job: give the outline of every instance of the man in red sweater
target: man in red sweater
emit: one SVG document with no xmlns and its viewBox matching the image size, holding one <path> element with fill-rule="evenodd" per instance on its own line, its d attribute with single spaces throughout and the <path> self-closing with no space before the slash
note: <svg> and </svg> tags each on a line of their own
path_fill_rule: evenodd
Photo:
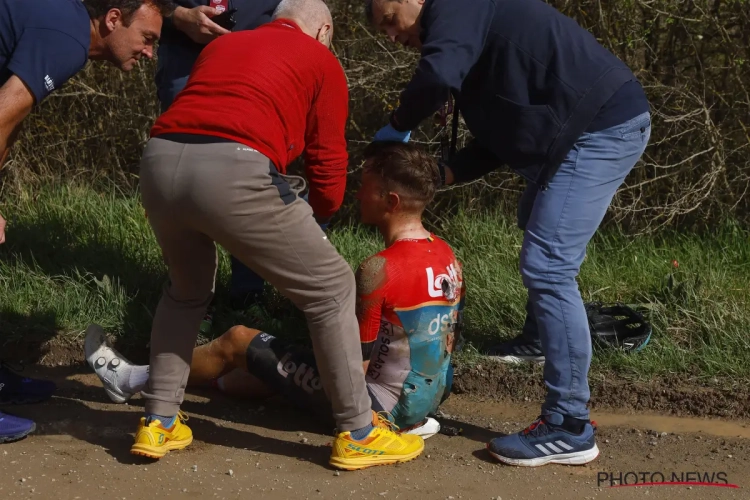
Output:
<svg viewBox="0 0 750 500">
<path fill-rule="evenodd" d="M 178 413 L 183 399 L 199 324 L 212 297 L 217 263 L 215 241 L 287 296 L 306 314 L 323 388 L 329 397 L 338 429 L 334 449 L 344 450 L 351 468 L 404 461 L 420 454 L 425 444 L 420 436 L 395 434 L 386 421 L 371 410 L 361 359 L 355 310 L 355 282 L 352 270 L 327 239 L 314 218 L 327 219 L 340 207 L 345 189 L 348 158 L 344 133 L 348 111 L 348 91 L 343 70 L 329 49 L 333 32 L 330 12 L 321 0 L 282 0 L 272 22 L 257 29 L 227 34 L 208 44 L 194 66 L 186 86 L 168 110 L 157 119 L 142 158 L 140 179 L 143 203 L 168 267 L 169 277 L 152 324 L 149 379 L 143 391 L 146 415 L 141 419 L 132 453 L 160 459 L 169 451 L 184 448 L 192 442 L 192 433 Z M 285 175 L 287 166 L 303 152 L 309 184 L 309 205 L 299 198 Z"/>
</svg>

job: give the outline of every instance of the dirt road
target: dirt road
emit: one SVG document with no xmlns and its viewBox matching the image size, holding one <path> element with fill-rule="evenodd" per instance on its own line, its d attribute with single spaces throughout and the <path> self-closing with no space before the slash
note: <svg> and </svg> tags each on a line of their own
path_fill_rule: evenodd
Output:
<svg viewBox="0 0 750 500">
<path fill-rule="evenodd" d="M 516 431 L 536 417 L 537 406 L 522 406 L 455 395 L 443 406 L 445 424 L 463 428 L 463 435 L 453 437 L 438 435 L 428 440 L 424 455 L 409 463 L 354 472 L 336 472 L 327 465 L 331 431 L 306 419 L 282 400 L 255 402 L 232 400 L 214 393 L 191 394 L 183 407 L 197 440 L 188 449 L 172 453 L 156 463 L 128 454 L 143 401 L 135 399 L 128 405 L 111 405 L 94 375 L 67 369 L 43 373 L 59 382 L 58 396 L 41 405 L 4 408 L 37 421 L 37 432 L 23 441 L 0 446 L 0 498 L 107 499 L 215 498 L 328 499 L 332 498 L 419 499 L 600 499 L 661 498 L 685 500 L 713 498 L 750 499 L 750 426 L 747 422 L 713 421 L 637 415 L 593 414 L 598 424 L 598 442 L 602 452 L 597 460 L 585 467 L 548 466 L 534 469 L 508 467 L 495 463 L 483 448 L 486 441 L 497 434 Z M 623 482 L 655 482 L 679 480 L 712 482 L 720 486 L 647 486 L 610 488 L 621 476 Z"/>
</svg>

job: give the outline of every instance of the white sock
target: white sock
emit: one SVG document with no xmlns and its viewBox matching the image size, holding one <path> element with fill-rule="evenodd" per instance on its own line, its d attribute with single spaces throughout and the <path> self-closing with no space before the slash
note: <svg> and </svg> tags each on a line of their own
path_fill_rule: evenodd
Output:
<svg viewBox="0 0 750 500">
<path fill-rule="evenodd" d="M 149 377 L 149 365 L 136 365 L 127 367 L 122 372 L 122 376 L 120 385 L 120 389 L 126 392 L 132 393 L 134 394 L 142 391 Z"/>
</svg>

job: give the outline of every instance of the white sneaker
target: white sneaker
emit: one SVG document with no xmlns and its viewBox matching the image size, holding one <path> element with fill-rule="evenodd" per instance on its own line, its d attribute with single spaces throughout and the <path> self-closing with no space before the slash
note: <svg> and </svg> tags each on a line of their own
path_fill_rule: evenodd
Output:
<svg viewBox="0 0 750 500">
<path fill-rule="evenodd" d="M 424 439 L 426 439 L 435 435 L 440 431 L 441 427 L 438 421 L 430 417 L 427 417 L 424 422 L 420 425 L 409 429 L 404 431 L 405 434 L 412 434 L 420 436 Z"/>
<path fill-rule="evenodd" d="M 87 363 L 95 372 L 103 384 L 107 394 L 114 403 L 124 403 L 134 395 L 121 390 L 118 386 L 118 377 L 124 368 L 134 366 L 110 345 L 103 330 L 99 325 L 91 324 L 86 331 L 85 344 L 84 348 Z"/>
</svg>

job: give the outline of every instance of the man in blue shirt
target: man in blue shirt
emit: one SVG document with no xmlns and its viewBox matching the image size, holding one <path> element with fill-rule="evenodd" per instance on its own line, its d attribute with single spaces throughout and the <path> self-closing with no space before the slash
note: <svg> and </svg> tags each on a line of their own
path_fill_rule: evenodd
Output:
<svg viewBox="0 0 750 500">
<path fill-rule="evenodd" d="M 142 56 L 152 58 L 154 44 L 159 37 L 163 16 L 172 14 L 173 6 L 170 0 L 86 0 L 85 4 L 79 0 L 0 0 L 0 167 L 4 162 L 25 118 L 33 108 L 83 68 L 89 59 L 108 61 L 123 71 L 131 70 Z M 49 398 L 56 388 L 52 382 L 21 377 L 0 361 L 0 403 L 25 403 L 38 402 Z M 35 425 L 32 421 L 0 413 L 0 443 L 19 439 L 34 431 Z M 0 245 L 5 241 L 6 222 L 0 213 Z"/>
<path fill-rule="evenodd" d="M 394 42 L 421 50 L 421 57 L 412 79 L 401 94 L 400 104 L 374 139 L 408 141 L 411 131 L 453 96 L 473 139 L 441 166 L 444 184 L 473 180 L 505 164 L 528 180 L 519 207 L 519 226 L 525 231 L 519 266 L 528 295 L 526 324 L 522 335 L 496 348 L 494 354 L 505 360 L 532 359 L 545 361 L 544 378 L 548 391 L 539 419 L 522 432 L 492 440 L 487 447 L 495 458 L 512 465 L 536 466 L 548 463 L 584 464 L 599 456 L 587 407 L 590 394 L 587 379 L 591 356 L 591 342 L 586 313 L 576 280 L 588 244 L 602 221 L 614 195 L 647 146 L 651 128 L 648 99 L 631 70 L 574 21 L 540 0 L 366 0 L 368 15 L 375 26 Z"/>
</svg>

